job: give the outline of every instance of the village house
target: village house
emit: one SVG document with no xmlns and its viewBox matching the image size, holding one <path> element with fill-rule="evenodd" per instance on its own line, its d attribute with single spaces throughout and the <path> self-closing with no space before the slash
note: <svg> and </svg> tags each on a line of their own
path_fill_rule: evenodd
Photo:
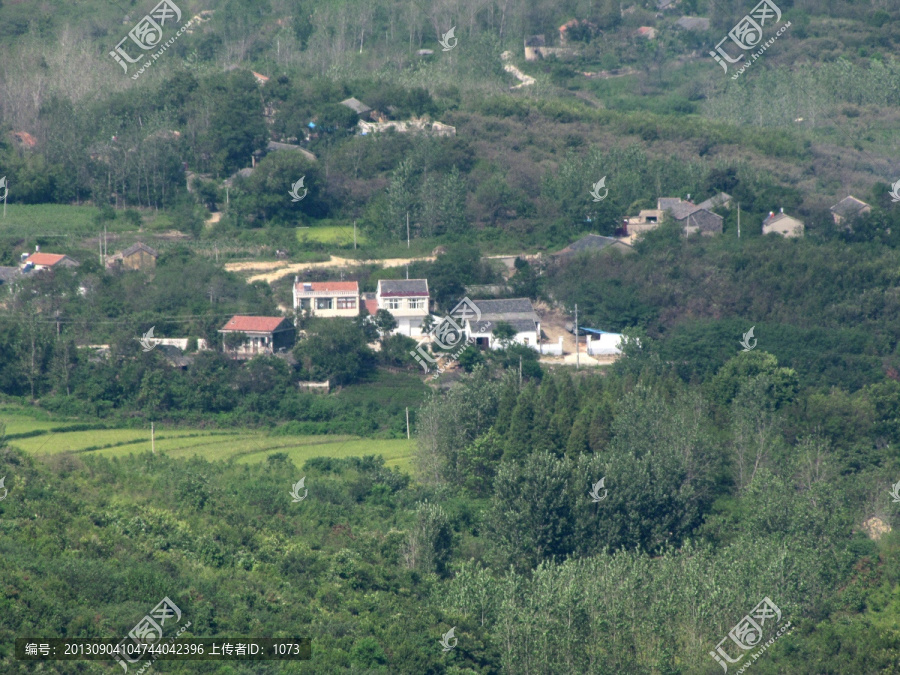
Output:
<svg viewBox="0 0 900 675">
<path fill-rule="evenodd" d="M 731 195 L 723 192 L 720 192 L 712 197 L 699 203 L 698 207 L 710 210 L 721 207 L 728 209 L 730 209 L 732 199 Z"/>
<path fill-rule="evenodd" d="M 663 216 L 663 212 L 657 209 L 646 209 L 640 211 L 638 216 L 627 218 L 624 223 L 626 235 L 631 236 L 639 235 L 658 228 Z"/>
<path fill-rule="evenodd" d="M 588 234 L 572 243 L 568 246 L 553 254 L 554 259 L 559 260 L 567 260 L 579 253 L 588 251 L 592 252 L 601 251 L 618 251 L 624 254 L 632 253 L 634 251 L 633 247 L 615 238 L 592 234 Z"/>
<path fill-rule="evenodd" d="M 308 312 L 311 316 L 326 317 L 356 317 L 360 312 L 360 302 L 358 282 L 352 281 L 302 282 L 296 276 L 293 288 L 293 309 Z"/>
<path fill-rule="evenodd" d="M 658 203 L 658 211 L 669 217 L 683 228 L 685 235 L 689 235 L 698 232 L 705 235 L 722 234 L 724 227 L 724 219 L 710 210 L 714 205 L 723 205 L 730 202 L 730 196 L 721 193 L 716 197 L 698 205 L 688 201 L 683 201 L 679 198 L 659 198 Z"/>
<path fill-rule="evenodd" d="M 316 157 L 313 153 L 298 145 L 274 141 L 269 141 L 266 148 L 268 152 L 281 151 L 288 151 L 297 152 L 303 155 L 308 159 L 312 161 L 317 161 Z"/>
<path fill-rule="evenodd" d="M 779 213 L 770 212 L 768 217 L 763 221 L 762 228 L 763 235 L 771 233 L 776 233 L 786 237 L 798 237 L 803 235 L 804 229 L 804 223 L 801 221 L 784 213 L 782 208 Z"/>
<path fill-rule="evenodd" d="M 39 271 L 47 269 L 56 269 L 64 267 L 74 267 L 79 266 L 78 262 L 66 255 L 62 254 L 40 253 L 39 246 L 35 246 L 35 253 L 28 255 L 23 252 L 20 266 L 23 272 L 35 271 Z"/>
<path fill-rule="evenodd" d="M 839 225 L 845 221 L 870 213 L 872 209 L 870 205 L 856 198 L 851 195 L 846 197 L 830 208 L 835 224 Z"/>
<path fill-rule="evenodd" d="M 525 39 L 524 44 L 524 54 L 525 60 L 531 62 L 552 56 L 559 58 L 563 58 L 576 56 L 577 52 L 573 49 L 566 47 L 552 47 L 546 46 L 546 41 L 544 35 L 533 35 Z"/>
<path fill-rule="evenodd" d="M 371 108 L 355 98 L 351 97 L 340 102 L 340 104 L 353 110 L 360 118 L 369 119 L 369 117 L 372 112 L 372 108 Z"/>
<path fill-rule="evenodd" d="M 260 354 L 273 354 L 288 350 L 293 346 L 294 328 L 289 320 L 283 317 L 248 316 L 236 315 L 229 320 L 218 332 L 223 335 L 223 352 L 235 358 L 251 358 Z M 242 342 L 236 346 L 229 346 L 227 336 L 236 334 L 244 336 Z"/>
<path fill-rule="evenodd" d="M 413 337 L 422 337 L 422 322 L 429 312 L 429 304 L 430 296 L 426 279 L 410 279 L 406 280 L 379 280 L 375 296 L 377 309 L 384 309 L 391 313 L 398 322 L 398 328 L 393 332 Z"/>
<path fill-rule="evenodd" d="M 504 346 L 492 333 L 499 323 L 508 323 L 516 332 L 511 342 L 538 349 L 541 332 L 540 321 L 529 299 L 525 298 L 499 300 L 491 299 L 470 300 L 478 309 L 481 317 L 468 317 L 463 326 L 468 337 L 474 340 L 476 345 L 482 348 L 500 349 Z"/>
<path fill-rule="evenodd" d="M 115 266 L 120 266 L 125 269 L 132 270 L 147 270 L 155 268 L 158 252 L 141 242 L 137 242 L 124 250 L 110 257 L 106 264 L 107 268 L 111 268 Z"/>
</svg>

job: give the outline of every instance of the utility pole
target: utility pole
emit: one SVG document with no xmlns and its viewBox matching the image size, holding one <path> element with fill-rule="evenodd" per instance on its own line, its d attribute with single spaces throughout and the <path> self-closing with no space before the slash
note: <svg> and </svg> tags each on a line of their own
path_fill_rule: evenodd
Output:
<svg viewBox="0 0 900 675">
<path fill-rule="evenodd" d="M 104 268 L 108 255 L 108 250 L 107 229 L 105 221 L 104 224 L 104 259 L 103 257 L 104 263 Z"/>
<path fill-rule="evenodd" d="M 406 420 L 407 434 L 407 438 L 410 439 L 409 417 L 409 411 L 407 406 L 406 408 Z"/>
<path fill-rule="evenodd" d="M 354 239 L 354 250 L 356 250 L 357 246 L 356 227 L 356 221 L 354 221 L 353 237 Z"/>
<path fill-rule="evenodd" d="M 522 378 L 522 357 L 520 354 L 519 363 L 519 386 L 521 390 Z"/>
<path fill-rule="evenodd" d="M 740 238 L 740 204 L 738 201 L 738 211 L 737 224 L 737 228 L 738 238 Z"/>
<path fill-rule="evenodd" d="M 408 246 L 408 250 L 410 246 L 410 239 L 409 218 L 409 214 L 407 211 L 406 218 L 407 232 Z"/>
<path fill-rule="evenodd" d="M 580 359 L 578 337 L 578 308 L 576 303 L 575 306 L 575 333 L 576 355 L 576 369 L 580 369 Z"/>
<path fill-rule="evenodd" d="M 98 232 L 98 243 L 99 261 L 102 269 L 103 266 L 103 258 L 102 239 Z"/>
</svg>

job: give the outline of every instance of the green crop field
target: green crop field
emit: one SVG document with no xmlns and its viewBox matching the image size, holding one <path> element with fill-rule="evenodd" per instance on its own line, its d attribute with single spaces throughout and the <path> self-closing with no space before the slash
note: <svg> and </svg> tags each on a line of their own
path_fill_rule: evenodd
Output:
<svg viewBox="0 0 900 675">
<path fill-rule="evenodd" d="M 176 458 L 187 458 L 198 456 L 210 461 L 233 459 L 241 463 L 263 462 L 272 453 L 279 452 L 287 454 L 296 465 L 301 466 L 308 459 L 319 456 L 344 457 L 382 454 L 387 466 L 409 471 L 414 441 L 404 439 L 376 440 L 344 435 L 306 436 L 273 436 L 261 431 L 239 430 L 222 430 L 172 429 L 158 426 L 155 431 L 155 451 Z M 74 423 L 70 420 L 38 420 L 23 414 L 11 414 L 7 411 L 1 411 L 0 418 L 7 426 L 7 434 L 20 434 L 36 431 L 47 431 L 36 436 L 10 439 L 10 444 L 37 456 L 67 453 L 87 453 L 110 457 L 119 457 L 151 451 L 150 433 L 148 429 L 98 429 L 82 431 L 64 431 Z"/>
<path fill-rule="evenodd" d="M 326 225 L 297 229 L 297 238 L 300 243 L 309 242 L 315 242 L 325 244 L 332 244 L 342 246 L 352 246 L 353 242 L 353 227 L 352 223 L 348 225 Z M 357 229 L 356 239 L 358 246 L 363 246 L 368 244 L 369 240 Z"/>
</svg>

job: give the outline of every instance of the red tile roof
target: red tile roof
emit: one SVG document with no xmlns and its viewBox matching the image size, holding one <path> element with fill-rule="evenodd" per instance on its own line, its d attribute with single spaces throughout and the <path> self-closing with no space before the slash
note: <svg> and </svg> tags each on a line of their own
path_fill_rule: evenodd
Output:
<svg viewBox="0 0 900 675">
<path fill-rule="evenodd" d="M 358 282 L 354 281 L 330 281 L 328 282 L 299 282 L 294 285 L 299 293 L 304 291 L 304 285 L 310 285 L 313 292 L 347 292 L 359 293 Z"/>
<path fill-rule="evenodd" d="M 364 305 L 369 314 L 374 316 L 378 310 L 377 299 L 364 299 Z"/>
<path fill-rule="evenodd" d="M 244 316 L 233 316 L 225 325 L 221 330 L 225 331 L 244 332 L 274 332 L 286 319 L 282 317 Z"/>
<path fill-rule="evenodd" d="M 30 262 L 36 265 L 52 266 L 56 264 L 66 257 L 66 255 L 45 253 L 33 253 L 27 258 L 25 262 Z"/>
</svg>

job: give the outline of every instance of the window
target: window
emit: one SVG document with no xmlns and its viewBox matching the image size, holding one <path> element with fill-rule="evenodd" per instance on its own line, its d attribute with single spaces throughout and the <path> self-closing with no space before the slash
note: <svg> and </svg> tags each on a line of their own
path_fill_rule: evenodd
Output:
<svg viewBox="0 0 900 675">
<path fill-rule="evenodd" d="M 337 299 L 337 309 L 355 309 L 357 305 L 356 304 L 356 297 L 344 297 Z"/>
<path fill-rule="evenodd" d="M 316 298 L 316 309 L 322 310 L 327 309 L 332 309 L 332 298 Z"/>
<path fill-rule="evenodd" d="M 425 308 L 425 300 L 421 298 L 413 298 L 408 301 L 409 305 L 409 309 L 413 309 L 418 310 Z"/>
<path fill-rule="evenodd" d="M 387 299 L 387 304 L 386 308 L 389 310 L 398 310 L 400 307 L 400 299 L 394 298 Z"/>
</svg>

